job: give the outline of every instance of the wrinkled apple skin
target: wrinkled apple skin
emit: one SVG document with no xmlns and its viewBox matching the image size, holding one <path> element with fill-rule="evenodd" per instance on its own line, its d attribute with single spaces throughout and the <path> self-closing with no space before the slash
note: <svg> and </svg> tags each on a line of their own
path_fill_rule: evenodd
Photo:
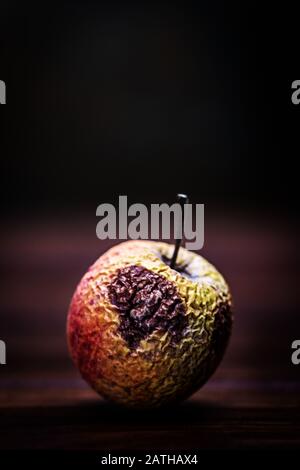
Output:
<svg viewBox="0 0 300 470">
<path fill-rule="evenodd" d="M 156 407 L 186 398 L 204 384 L 214 371 L 222 358 L 230 335 L 232 322 L 231 299 L 229 289 L 221 274 L 201 256 L 181 248 L 178 255 L 177 265 L 187 265 L 187 275 L 172 269 L 163 261 L 161 257 L 171 258 L 174 247 L 165 243 L 146 241 L 129 241 L 115 246 L 97 260 L 83 277 L 76 290 L 70 305 L 67 323 L 67 334 L 70 353 L 83 378 L 102 396 L 120 404 L 137 407 Z M 109 290 L 118 270 L 128 266 L 142 266 L 174 283 L 185 308 L 186 326 L 181 339 L 174 345 L 168 331 L 154 330 L 149 337 L 142 339 L 136 348 L 132 349 L 120 333 L 120 317 L 118 309 L 111 301 Z"/>
</svg>

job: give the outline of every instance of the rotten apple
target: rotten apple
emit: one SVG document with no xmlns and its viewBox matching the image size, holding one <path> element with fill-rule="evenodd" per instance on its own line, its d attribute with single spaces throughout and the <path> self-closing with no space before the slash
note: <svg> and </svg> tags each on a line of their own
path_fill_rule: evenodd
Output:
<svg viewBox="0 0 300 470">
<path fill-rule="evenodd" d="M 204 384 L 214 371 L 222 358 L 230 335 L 232 322 L 231 298 L 229 289 L 221 274 L 204 258 L 183 248 L 179 249 L 175 268 L 170 267 L 174 246 L 165 243 L 148 241 L 129 241 L 115 246 L 99 258 L 84 276 L 78 286 L 71 303 L 68 316 L 67 327 L 68 342 L 71 355 L 83 378 L 102 396 L 121 404 L 138 407 L 155 407 L 186 398 Z"/>
</svg>

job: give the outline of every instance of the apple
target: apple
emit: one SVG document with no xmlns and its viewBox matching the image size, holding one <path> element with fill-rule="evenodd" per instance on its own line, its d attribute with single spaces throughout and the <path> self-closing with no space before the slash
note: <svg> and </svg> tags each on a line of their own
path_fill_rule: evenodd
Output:
<svg viewBox="0 0 300 470">
<path fill-rule="evenodd" d="M 231 294 L 223 276 L 203 257 L 184 248 L 179 249 L 175 269 L 170 267 L 174 246 L 167 243 L 137 240 L 121 243 L 110 249 L 95 262 L 81 280 L 74 294 L 69 310 L 67 324 L 67 334 L 70 353 L 83 378 L 102 396 L 117 403 L 139 408 L 159 406 L 172 403 L 186 398 L 204 384 L 215 370 L 223 356 L 230 335 L 232 323 Z"/>
</svg>

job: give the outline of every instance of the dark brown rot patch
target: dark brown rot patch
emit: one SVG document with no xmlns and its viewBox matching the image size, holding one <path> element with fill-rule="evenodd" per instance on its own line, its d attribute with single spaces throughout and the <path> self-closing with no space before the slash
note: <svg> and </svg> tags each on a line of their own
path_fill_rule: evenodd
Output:
<svg viewBox="0 0 300 470">
<path fill-rule="evenodd" d="M 221 357 L 224 353 L 230 336 L 232 325 L 232 318 L 230 306 L 226 304 L 222 304 L 218 309 L 215 315 L 215 320 L 214 329 L 212 337 L 212 345 L 218 357 Z"/>
<path fill-rule="evenodd" d="M 175 284 L 169 281 L 162 276 L 155 273 L 143 267 L 133 265 L 118 270 L 115 278 L 108 287 L 110 302 L 117 307 L 121 321 L 119 329 L 122 336 L 127 342 L 131 349 L 136 349 L 142 339 L 147 338 L 153 331 L 158 330 L 163 332 L 167 331 L 171 336 L 171 341 L 175 344 L 180 340 L 187 324 L 187 320 L 185 316 L 185 307 L 177 291 Z"/>
</svg>

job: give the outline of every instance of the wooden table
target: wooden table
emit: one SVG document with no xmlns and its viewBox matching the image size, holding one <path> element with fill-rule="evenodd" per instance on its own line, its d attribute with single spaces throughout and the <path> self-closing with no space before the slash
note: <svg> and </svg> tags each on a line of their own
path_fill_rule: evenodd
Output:
<svg viewBox="0 0 300 470">
<path fill-rule="evenodd" d="M 0 449 L 85 449 L 101 451 L 126 449 L 131 450 L 161 450 L 165 451 L 191 449 L 249 449 L 254 448 L 273 449 L 282 448 L 293 449 L 300 448 L 300 388 L 298 382 L 290 381 L 257 380 L 249 375 L 245 377 L 245 371 L 224 369 L 200 391 L 187 401 L 175 407 L 163 410 L 137 412 L 121 409 L 100 399 L 70 370 L 57 374 L 44 372 L 22 377 L 2 379 L 0 396 L 1 430 Z"/>
<path fill-rule="evenodd" d="M 291 364 L 291 342 L 300 337 L 298 278 L 296 272 L 300 261 L 296 257 L 297 232 L 284 224 L 258 221 L 248 217 L 244 222 L 235 217 L 231 220 L 207 219 L 205 255 L 224 272 L 233 290 L 236 316 L 232 339 L 225 359 L 212 379 L 188 401 L 170 409 L 147 412 L 137 412 L 124 410 L 103 401 L 82 381 L 68 358 L 65 337 L 65 320 L 69 301 L 76 284 L 87 267 L 109 245 L 98 241 L 94 236 L 95 220 L 74 219 L 73 223 L 60 220 L 30 221 L 21 227 L 12 225 L 2 234 L 1 257 L 6 274 L 1 285 L 1 298 L 0 337 L 7 342 L 7 366 L 0 366 L 0 449 L 86 449 L 98 451 L 136 450 L 229 449 L 300 449 L 300 368 Z"/>
</svg>

